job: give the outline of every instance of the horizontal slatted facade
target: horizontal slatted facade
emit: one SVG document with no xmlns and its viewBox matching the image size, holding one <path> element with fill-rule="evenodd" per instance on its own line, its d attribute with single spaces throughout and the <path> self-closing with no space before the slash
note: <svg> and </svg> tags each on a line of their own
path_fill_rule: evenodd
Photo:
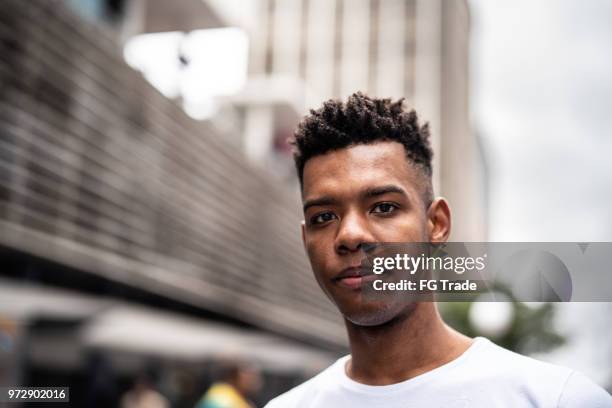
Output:
<svg viewBox="0 0 612 408">
<path fill-rule="evenodd" d="M 175 103 L 163 97 L 123 62 L 117 43 L 105 27 L 84 23 L 62 6 L 62 1 L 40 0 L 5 0 L 0 11 L 0 232 L 0 244 L 221 313 L 287 335 L 334 347 L 345 345 L 343 329 L 334 306 L 321 294 L 312 276 L 299 237 L 299 200 L 262 171 L 250 167 L 243 157 L 209 125 L 189 119 Z"/>
</svg>

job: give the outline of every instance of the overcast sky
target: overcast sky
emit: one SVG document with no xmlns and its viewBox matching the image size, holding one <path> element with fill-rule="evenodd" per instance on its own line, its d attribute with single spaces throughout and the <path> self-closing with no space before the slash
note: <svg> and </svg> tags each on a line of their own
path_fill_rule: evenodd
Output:
<svg viewBox="0 0 612 408">
<path fill-rule="evenodd" d="M 472 22 L 472 110 L 473 122 L 489 147 L 489 161 L 491 168 L 491 200 L 490 241 L 612 241 L 612 90 L 612 0 L 515 0 L 511 2 L 498 0 L 471 0 Z M 568 337 L 569 344 L 541 358 L 580 370 L 602 385 L 609 383 L 612 377 L 609 361 L 612 357 L 609 336 L 612 332 L 610 316 L 612 304 L 598 303 L 560 303 L 556 315 L 557 328 Z"/>
<path fill-rule="evenodd" d="M 513 1 L 471 0 L 472 22 L 472 109 L 473 123 L 488 145 L 491 170 L 491 199 L 490 240 L 497 241 L 612 241 L 612 219 L 609 201 L 612 197 L 612 44 L 612 0 L 517 0 Z"/>
</svg>

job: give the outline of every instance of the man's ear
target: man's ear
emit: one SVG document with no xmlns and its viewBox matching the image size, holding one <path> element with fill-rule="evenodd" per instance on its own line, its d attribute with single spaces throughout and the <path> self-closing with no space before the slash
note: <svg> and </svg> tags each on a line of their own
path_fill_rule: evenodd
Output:
<svg viewBox="0 0 612 408">
<path fill-rule="evenodd" d="M 302 241 L 305 249 L 306 246 L 305 241 L 305 220 L 302 220 L 300 224 L 301 228 L 301 231 Z"/>
<path fill-rule="evenodd" d="M 451 211 L 448 203 L 445 198 L 439 197 L 434 200 L 427 211 L 427 220 L 429 240 L 433 243 L 447 242 L 451 232 Z"/>
</svg>

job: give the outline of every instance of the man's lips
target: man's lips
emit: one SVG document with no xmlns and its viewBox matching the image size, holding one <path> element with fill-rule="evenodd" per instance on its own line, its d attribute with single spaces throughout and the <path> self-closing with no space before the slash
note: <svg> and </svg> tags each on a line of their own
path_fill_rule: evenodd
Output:
<svg viewBox="0 0 612 408">
<path fill-rule="evenodd" d="M 335 277 L 333 281 L 341 286 L 351 289 L 356 289 L 361 288 L 365 284 L 371 282 L 377 278 L 377 276 L 371 272 L 365 270 L 360 266 L 355 266 L 346 268 Z"/>
</svg>

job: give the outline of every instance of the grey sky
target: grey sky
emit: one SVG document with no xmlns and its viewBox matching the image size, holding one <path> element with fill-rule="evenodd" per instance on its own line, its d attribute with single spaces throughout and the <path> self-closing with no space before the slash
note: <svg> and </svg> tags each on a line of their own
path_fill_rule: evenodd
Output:
<svg viewBox="0 0 612 408">
<path fill-rule="evenodd" d="M 512 1 L 472 0 L 472 120 L 490 148 L 491 176 L 491 240 L 603 241 L 612 239 L 612 219 L 608 202 L 612 197 L 612 106 L 612 54 L 609 49 L 612 42 L 612 2 L 605 0 L 564 0 Z"/>
<path fill-rule="evenodd" d="M 489 146 L 491 169 L 491 198 L 490 241 L 612 241 L 612 236 L 612 139 L 612 21 L 612 1 L 604 0 L 516 0 L 512 2 L 489 0 L 471 0 L 472 18 L 472 121 Z M 612 328 L 609 316 L 612 304 L 598 303 L 563 303 L 557 309 L 557 328 L 569 338 L 569 344 L 542 358 L 582 371 L 603 385 L 611 381 L 612 373 L 609 362 L 612 354 L 609 338 Z"/>
</svg>

